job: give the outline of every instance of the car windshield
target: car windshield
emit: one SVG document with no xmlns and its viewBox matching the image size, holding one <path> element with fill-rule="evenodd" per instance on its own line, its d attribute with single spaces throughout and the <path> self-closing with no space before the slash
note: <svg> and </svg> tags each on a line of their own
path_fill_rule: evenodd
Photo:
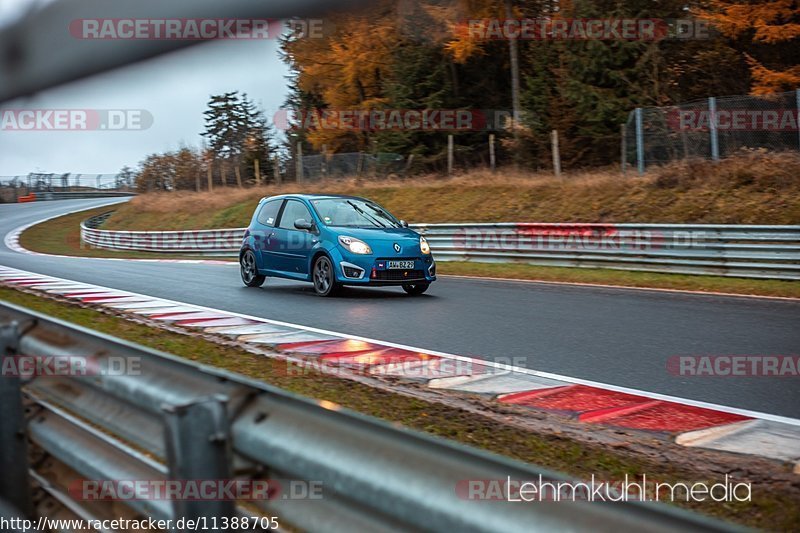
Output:
<svg viewBox="0 0 800 533">
<path fill-rule="evenodd" d="M 364 200 L 348 198 L 330 198 L 311 201 L 320 218 L 327 226 L 342 227 L 363 227 L 396 228 L 401 227 L 399 221 L 378 205 Z"/>
</svg>

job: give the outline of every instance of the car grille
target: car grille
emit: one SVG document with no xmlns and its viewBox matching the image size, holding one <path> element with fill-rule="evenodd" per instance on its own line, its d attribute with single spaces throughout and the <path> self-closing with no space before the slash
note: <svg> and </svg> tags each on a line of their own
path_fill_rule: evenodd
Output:
<svg viewBox="0 0 800 533">
<path fill-rule="evenodd" d="M 393 281 L 414 280 L 423 279 L 425 278 L 423 270 L 382 270 L 375 272 L 375 277 L 371 279 L 378 281 Z"/>
</svg>

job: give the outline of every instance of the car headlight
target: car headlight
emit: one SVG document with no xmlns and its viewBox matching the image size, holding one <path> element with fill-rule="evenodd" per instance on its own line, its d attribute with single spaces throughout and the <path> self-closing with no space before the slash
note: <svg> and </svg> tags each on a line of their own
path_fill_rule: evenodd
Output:
<svg viewBox="0 0 800 533">
<path fill-rule="evenodd" d="M 346 236 L 339 236 L 338 240 L 340 244 L 351 252 L 355 254 L 371 254 L 372 251 L 369 245 L 362 241 L 358 239 L 352 237 Z"/>
<path fill-rule="evenodd" d="M 427 241 L 424 237 L 420 236 L 420 245 L 421 253 L 424 254 L 431 254 L 430 247 Z"/>
</svg>

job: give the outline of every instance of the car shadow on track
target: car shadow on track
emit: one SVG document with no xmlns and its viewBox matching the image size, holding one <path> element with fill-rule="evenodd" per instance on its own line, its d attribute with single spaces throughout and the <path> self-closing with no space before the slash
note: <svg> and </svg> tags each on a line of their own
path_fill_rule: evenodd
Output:
<svg viewBox="0 0 800 533">
<path fill-rule="evenodd" d="M 415 296 L 408 295 L 400 287 L 372 288 L 351 287 L 347 286 L 341 289 L 339 293 L 329 299 L 340 301 L 345 300 L 391 300 L 395 299 L 417 301 L 436 299 L 436 294 L 426 294 Z M 286 282 L 276 283 L 270 279 L 259 289 L 262 293 L 268 293 L 286 295 L 294 295 L 313 298 L 324 299 L 317 296 L 311 284 Z M 242 290 L 251 290 L 242 286 Z M 259 294 L 254 289 L 253 294 Z"/>
</svg>

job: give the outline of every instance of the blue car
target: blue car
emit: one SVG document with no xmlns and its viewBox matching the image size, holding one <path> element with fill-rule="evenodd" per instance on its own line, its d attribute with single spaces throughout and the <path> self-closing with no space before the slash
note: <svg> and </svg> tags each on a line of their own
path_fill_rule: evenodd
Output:
<svg viewBox="0 0 800 533">
<path fill-rule="evenodd" d="M 316 293 L 321 296 L 332 296 L 343 286 L 401 286 L 409 295 L 421 295 L 435 279 L 436 266 L 426 239 L 409 228 L 405 222 L 397 219 L 376 203 L 359 197 L 331 195 L 290 194 L 265 198 L 260 201 L 244 236 L 240 252 L 241 281 L 248 287 L 260 287 L 268 276 L 313 282 Z"/>
</svg>

